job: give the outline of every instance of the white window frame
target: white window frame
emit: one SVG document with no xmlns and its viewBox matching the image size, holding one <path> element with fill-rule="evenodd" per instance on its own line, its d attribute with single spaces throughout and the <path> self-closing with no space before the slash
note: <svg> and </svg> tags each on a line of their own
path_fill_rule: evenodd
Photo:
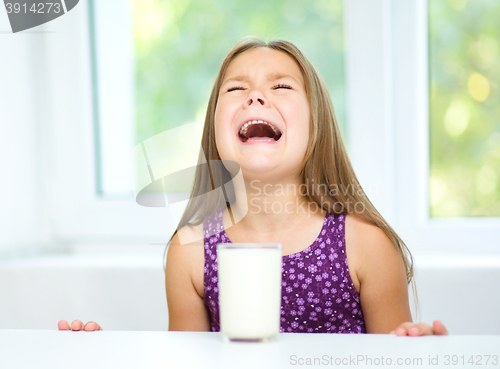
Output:
<svg viewBox="0 0 500 369">
<path fill-rule="evenodd" d="M 344 22 L 345 28 L 347 108 L 350 157 L 361 183 L 374 204 L 406 242 L 415 255 L 463 253 L 500 254 L 498 242 L 500 218 L 487 218 L 433 219 L 429 218 L 428 183 L 429 170 L 428 108 L 427 0 L 344 0 Z M 166 242 L 175 228 L 167 208 L 142 208 L 132 200 L 99 198 L 95 190 L 95 145 L 93 128 L 91 71 L 87 3 L 82 1 L 77 12 L 73 10 L 58 23 L 58 37 L 47 37 L 46 53 L 47 79 L 50 83 L 51 118 L 54 144 L 52 159 L 53 171 L 50 198 L 53 205 L 52 217 L 54 234 L 58 240 L 75 243 L 82 242 Z M 96 0 L 95 7 L 101 6 L 102 2 Z M 125 1 L 121 6 L 129 6 Z"/>
<path fill-rule="evenodd" d="M 131 244 L 166 243 L 175 229 L 170 215 L 166 208 L 148 208 L 137 205 L 133 198 L 103 198 L 96 192 L 96 148 L 93 113 L 88 1 L 81 1 L 77 7 L 56 22 L 50 23 L 51 34 L 46 37 L 44 58 L 46 67 L 45 74 L 48 98 L 47 111 L 47 123 L 52 133 L 50 138 L 51 152 L 51 169 L 48 175 L 50 183 L 47 195 L 51 205 L 51 227 L 55 242 L 68 245 L 89 244 Z M 121 43 L 109 37 L 102 37 L 113 45 L 101 45 L 105 48 L 118 45 L 116 52 L 117 59 L 121 58 L 120 52 L 127 52 L 126 40 Z M 131 93 L 130 77 L 126 82 L 117 81 L 118 85 Z M 123 117 L 133 113 L 132 107 L 125 105 L 119 116 Z M 122 135 L 117 146 L 123 148 L 127 143 L 128 137 Z M 118 6 L 127 8 L 128 2 L 112 1 Z M 121 18 L 107 18 L 107 23 Z M 123 102 L 119 101 L 112 105 L 118 106 Z M 106 30 L 112 31 L 113 25 Z M 104 28 L 98 32 L 107 32 Z M 99 1 L 94 4 L 105 4 Z M 116 11 L 121 12 L 123 8 Z"/>
</svg>

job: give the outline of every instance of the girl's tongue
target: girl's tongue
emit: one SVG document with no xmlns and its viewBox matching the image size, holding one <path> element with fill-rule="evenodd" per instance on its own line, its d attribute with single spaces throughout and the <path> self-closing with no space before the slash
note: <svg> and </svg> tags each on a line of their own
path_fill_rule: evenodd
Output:
<svg viewBox="0 0 500 369">
<path fill-rule="evenodd" d="M 268 141 L 272 142 L 274 141 L 278 141 L 281 136 L 281 133 L 277 133 L 267 124 L 263 123 L 251 124 L 245 131 L 239 133 L 239 136 L 242 142 L 264 141 Z"/>
</svg>

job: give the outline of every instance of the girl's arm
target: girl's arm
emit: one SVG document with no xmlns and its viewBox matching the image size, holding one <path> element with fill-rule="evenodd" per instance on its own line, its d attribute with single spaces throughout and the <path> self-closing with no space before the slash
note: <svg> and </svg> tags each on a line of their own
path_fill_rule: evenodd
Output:
<svg viewBox="0 0 500 369">
<path fill-rule="evenodd" d="M 203 238 L 199 241 L 189 244 L 181 245 L 177 233 L 172 240 L 168 250 L 165 274 L 165 280 L 169 317 L 169 330 L 174 331 L 210 331 L 210 320 L 208 311 L 203 300 L 203 275 L 204 251 Z M 197 227 L 191 227 L 195 232 Z"/>
<path fill-rule="evenodd" d="M 414 324 L 412 321 L 408 298 L 408 289 L 404 265 L 399 252 L 382 230 L 377 227 L 363 221 L 354 215 L 348 215 L 346 219 L 346 248 L 349 265 L 353 282 L 360 295 L 362 308 L 368 333 L 394 333 L 402 335 L 447 334 L 446 329 L 440 322 L 435 322 L 434 328 L 424 323 Z"/>
</svg>

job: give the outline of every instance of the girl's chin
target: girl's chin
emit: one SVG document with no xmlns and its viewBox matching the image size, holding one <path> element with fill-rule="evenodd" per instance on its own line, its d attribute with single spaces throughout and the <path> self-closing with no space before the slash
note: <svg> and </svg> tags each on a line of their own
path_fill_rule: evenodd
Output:
<svg viewBox="0 0 500 369">
<path fill-rule="evenodd" d="M 300 171 L 297 164 L 296 170 L 288 165 L 284 169 L 283 165 L 280 165 L 276 162 L 268 163 L 264 163 L 262 161 L 258 162 L 254 162 L 250 163 L 246 162 L 240 163 L 241 168 L 244 180 L 248 183 L 255 180 L 266 182 L 282 182 L 285 178 L 289 178 L 291 174 L 295 172 L 299 173 Z"/>
<path fill-rule="evenodd" d="M 250 175 L 253 174 L 258 174 L 263 175 L 267 174 L 271 171 L 275 170 L 277 167 L 275 164 L 271 163 L 265 163 L 261 162 L 250 162 L 252 163 L 244 162 L 240 162 L 241 169 L 244 175 L 246 174 L 246 173 Z"/>
<path fill-rule="evenodd" d="M 251 163 L 245 162 L 240 163 L 241 168 L 243 176 L 245 180 L 262 179 L 263 177 L 267 177 L 275 172 L 276 172 L 277 166 L 271 163 L 262 163 L 262 161 L 258 163 L 254 162 Z"/>
</svg>

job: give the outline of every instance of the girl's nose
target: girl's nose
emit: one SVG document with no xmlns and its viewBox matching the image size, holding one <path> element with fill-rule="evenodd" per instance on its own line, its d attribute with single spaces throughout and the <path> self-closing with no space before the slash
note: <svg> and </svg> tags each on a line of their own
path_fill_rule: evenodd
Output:
<svg viewBox="0 0 500 369">
<path fill-rule="evenodd" d="M 259 98 L 249 98 L 247 102 L 247 105 L 250 106 L 253 104 L 259 104 L 263 106 L 264 104 L 265 106 L 265 101 L 263 99 Z"/>
<path fill-rule="evenodd" d="M 249 107 L 256 104 L 259 105 L 263 106 L 266 105 L 266 101 L 263 95 L 259 92 L 252 92 L 248 98 L 246 102 L 247 107 Z"/>
</svg>

